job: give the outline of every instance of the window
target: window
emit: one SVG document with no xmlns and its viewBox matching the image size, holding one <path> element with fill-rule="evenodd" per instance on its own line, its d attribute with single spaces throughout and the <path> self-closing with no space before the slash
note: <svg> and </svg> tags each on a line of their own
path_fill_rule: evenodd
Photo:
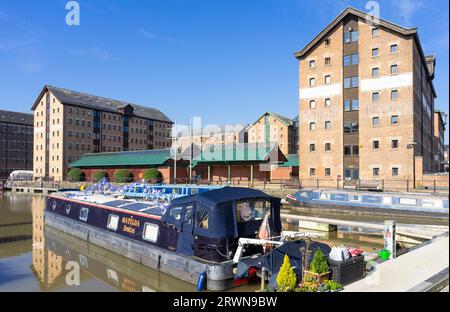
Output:
<svg viewBox="0 0 450 312">
<path fill-rule="evenodd" d="M 326 107 L 330 107 L 331 105 L 331 98 L 326 98 L 325 101 L 325 105 Z"/>
<path fill-rule="evenodd" d="M 375 102 L 379 101 L 380 94 L 378 93 L 380 92 L 376 92 L 372 93 L 372 101 Z"/>
<path fill-rule="evenodd" d="M 310 109 L 314 109 L 316 106 L 316 101 L 315 100 L 311 100 L 309 103 Z"/>
<path fill-rule="evenodd" d="M 117 231 L 119 220 L 119 216 L 110 214 L 108 217 L 107 228 L 108 229 L 113 231 Z"/>
<path fill-rule="evenodd" d="M 372 68 L 372 78 L 378 78 L 379 76 L 379 68 Z"/>
<path fill-rule="evenodd" d="M 379 56 L 379 49 L 377 48 L 373 48 L 372 51 L 372 57 L 376 57 Z"/>
<path fill-rule="evenodd" d="M 373 143 L 373 149 L 379 149 L 380 145 L 379 141 L 378 140 L 374 140 Z"/>
<path fill-rule="evenodd" d="M 344 111 L 350 111 L 351 109 L 351 101 L 349 100 L 344 100 Z"/>
<path fill-rule="evenodd" d="M 310 78 L 309 81 L 309 86 L 311 87 L 315 87 L 316 85 L 316 79 L 314 78 Z"/>
<path fill-rule="evenodd" d="M 380 35 L 379 28 L 372 28 L 372 37 L 378 37 Z"/>
<path fill-rule="evenodd" d="M 331 152 L 331 143 L 325 143 L 325 151 L 329 152 L 330 150 Z"/>
<path fill-rule="evenodd" d="M 397 64 L 393 64 L 392 66 L 391 64 L 391 75 L 397 74 L 398 72 L 398 66 Z"/>
<path fill-rule="evenodd" d="M 350 32 L 344 32 L 344 43 L 346 43 L 346 44 L 351 42 L 351 36 Z"/>
<path fill-rule="evenodd" d="M 359 63 L 359 55 L 360 54 L 356 53 L 351 55 L 351 59 L 352 65 L 358 65 Z"/>
<path fill-rule="evenodd" d="M 392 176 L 398 176 L 399 172 L 399 168 L 395 167 L 393 167 L 392 170 Z"/>
<path fill-rule="evenodd" d="M 325 121 L 325 129 L 327 130 L 331 129 L 331 121 Z"/>
<path fill-rule="evenodd" d="M 344 67 L 347 67 L 351 65 L 351 59 L 350 55 L 345 55 L 344 58 Z"/>
<path fill-rule="evenodd" d="M 397 149 L 399 146 L 399 142 L 396 138 L 394 141 L 393 139 L 391 145 L 392 149 Z"/>
<path fill-rule="evenodd" d="M 351 103 L 352 107 L 351 109 L 354 110 L 358 110 L 359 108 L 359 100 L 355 99 L 353 99 Z"/>
<path fill-rule="evenodd" d="M 325 42 L 325 46 L 330 46 L 331 42 L 331 40 L 332 39 L 328 38 L 326 40 L 325 38 L 324 44 Z"/>
<path fill-rule="evenodd" d="M 359 55 L 358 53 L 354 53 L 354 54 L 345 55 L 344 58 L 344 67 L 347 67 L 351 65 L 358 65 L 359 63 Z"/>
<path fill-rule="evenodd" d="M 325 84 L 327 85 L 331 84 L 331 77 L 332 76 L 328 75 L 326 76 L 325 77 Z"/>
<path fill-rule="evenodd" d="M 81 207 L 79 218 L 80 220 L 86 222 L 88 218 L 89 210 L 88 208 L 83 207 L 82 209 Z"/>
<path fill-rule="evenodd" d="M 315 152 L 316 148 L 315 150 L 315 144 L 310 144 L 309 148 L 310 152 Z"/>
<path fill-rule="evenodd" d="M 311 122 L 310 125 L 310 131 L 315 131 L 316 130 L 316 126 L 315 122 Z"/>
<path fill-rule="evenodd" d="M 351 155 L 351 146 L 344 146 L 344 155 Z"/>
<path fill-rule="evenodd" d="M 373 175 L 374 177 L 378 177 L 379 175 L 379 168 L 375 167 L 377 168 L 373 168 Z"/>
<path fill-rule="evenodd" d="M 398 100 L 399 96 L 399 94 L 398 90 L 392 90 L 391 93 L 391 100 Z"/>
<path fill-rule="evenodd" d="M 396 44 L 394 44 L 390 46 L 390 53 L 397 53 L 398 51 L 398 45 Z"/>
<path fill-rule="evenodd" d="M 159 227 L 157 224 L 149 223 L 145 223 L 144 226 L 143 232 L 143 236 L 142 236 L 144 240 L 149 241 L 153 243 L 156 243 L 158 237 L 159 231 Z"/>
<path fill-rule="evenodd" d="M 391 117 L 391 124 L 398 124 L 398 115 L 394 115 L 392 116 Z"/>
<path fill-rule="evenodd" d="M 372 122 L 373 126 L 379 126 L 380 121 L 379 118 L 380 117 L 373 117 Z"/>
<path fill-rule="evenodd" d="M 262 220 L 265 213 L 270 207 L 270 202 L 263 200 L 243 200 L 236 203 L 236 214 L 238 223 L 242 223 L 252 221 L 257 221 Z"/>
<path fill-rule="evenodd" d="M 208 229 L 209 211 L 205 208 L 201 206 L 197 206 L 196 213 L 195 211 L 196 219 L 196 227 L 206 229 Z"/>
<path fill-rule="evenodd" d="M 326 57 L 325 60 L 325 66 L 330 66 L 331 64 L 331 58 L 330 57 Z"/>
<path fill-rule="evenodd" d="M 358 40 L 359 35 L 358 31 L 352 31 L 350 32 L 351 36 L 351 41 L 353 42 L 357 42 Z"/>
<path fill-rule="evenodd" d="M 353 155 L 358 155 L 359 153 L 359 147 L 358 145 L 354 145 L 353 147 L 352 145 L 352 149 Z"/>
<path fill-rule="evenodd" d="M 359 128 L 358 123 L 356 122 L 345 122 L 344 125 L 344 133 L 354 133 L 358 132 Z"/>
<path fill-rule="evenodd" d="M 311 68 L 315 68 L 316 67 L 316 63 L 315 60 L 310 60 L 309 63 L 309 67 Z"/>
<path fill-rule="evenodd" d="M 359 79 L 356 75 L 355 77 L 350 77 L 344 78 L 344 88 L 346 89 L 353 88 L 357 88 L 359 85 Z"/>
<path fill-rule="evenodd" d="M 325 176 L 331 176 L 331 169 L 329 168 L 325 168 Z"/>
<path fill-rule="evenodd" d="M 315 176 L 315 168 L 310 168 L 310 176 Z"/>
</svg>

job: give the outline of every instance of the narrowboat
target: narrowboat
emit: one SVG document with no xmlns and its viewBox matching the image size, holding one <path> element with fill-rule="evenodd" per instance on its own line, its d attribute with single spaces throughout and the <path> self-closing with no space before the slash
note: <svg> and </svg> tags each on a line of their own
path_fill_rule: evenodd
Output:
<svg viewBox="0 0 450 312">
<path fill-rule="evenodd" d="M 167 200 L 170 200 L 174 198 L 179 197 L 201 193 L 220 188 L 223 186 L 212 186 L 190 185 L 173 185 L 169 184 L 165 185 L 155 185 L 144 183 L 137 182 L 126 186 L 121 189 L 121 192 L 125 198 L 147 199 L 152 199 L 163 198 Z"/>
<path fill-rule="evenodd" d="M 379 193 L 359 192 L 343 190 L 326 190 L 315 189 L 311 190 L 302 190 L 294 194 L 286 196 L 286 200 L 294 207 L 299 209 L 328 210 L 334 210 L 339 211 L 350 210 L 369 213 L 381 213 L 387 215 L 391 214 L 400 215 L 420 215 L 430 217 L 444 218 L 448 219 L 449 209 L 449 201 L 448 197 L 440 197 L 427 195 L 395 193 Z"/>
<path fill-rule="evenodd" d="M 237 249 L 240 238 L 257 238 L 263 219 L 271 229 L 270 233 L 275 237 L 281 234 L 280 207 L 280 199 L 266 194 L 258 190 L 234 187 L 225 187 L 200 193 L 174 198 L 171 203 L 162 205 L 155 202 L 151 202 L 120 199 L 97 193 L 87 194 L 83 192 L 59 192 L 48 196 L 45 211 L 45 223 L 49 226 L 115 252 L 145 265 L 194 284 L 198 282 L 200 277 L 206 277 L 206 288 L 212 290 L 222 290 L 233 287 L 233 270 L 236 266 L 233 262 L 233 256 Z M 263 247 L 259 245 L 249 245 L 242 254 L 242 259 L 263 253 Z"/>
</svg>

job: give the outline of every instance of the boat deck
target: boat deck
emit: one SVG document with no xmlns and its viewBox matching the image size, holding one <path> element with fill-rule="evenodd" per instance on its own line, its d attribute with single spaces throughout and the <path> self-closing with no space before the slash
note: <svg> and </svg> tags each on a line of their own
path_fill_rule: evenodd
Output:
<svg viewBox="0 0 450 312">
<path fill-rule="evenodd" d="M 88 195 L 68 192 L 66 193 L 54 194 L 53 197 L 59 197 L 64 198 L 68 200 L 80 202 L 88 204 L 92 204 L 121 209 L 151 215 L 157 216 L 161 216 L 165 213 L 166 204 L 155 201 L 144 201 L 136 202 L 135 200 L 117 199 L 107 195 L 98 194 Z"/>
</svg>

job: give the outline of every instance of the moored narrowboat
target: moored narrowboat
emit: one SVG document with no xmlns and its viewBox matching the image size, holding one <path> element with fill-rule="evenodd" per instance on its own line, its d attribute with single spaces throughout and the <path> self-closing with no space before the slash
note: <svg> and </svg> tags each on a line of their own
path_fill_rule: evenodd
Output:
<svg viewBox="0 0 450 312">
<path fill-rule="evenodd" d="M 213 290 L 222 290 L 233 286 L 233 257 L 238 245 L 239 238 L 257 238 L 263 219 L 267 220 L 273 236 L 281 234 L 280 207 L 280 199 L 266 194 L 258 190 L 243 188 L 225 187 L 182 197 L 174 198 L 170 204 L 161 204 L 154 202 L 123 200 L 100 194 L 88 194 L 81 192 L 60 192 L 48 196 L 45 214 L 45 221 L 48 225 L 120 254 L 143 264 L 192 283 L 196 284 L 200 275 L 205 273 L 207 279 L 206 288 Z M 258 245 L 246 248 L 243 258 L 263 253 L 263 247 Z"/>
</svg>

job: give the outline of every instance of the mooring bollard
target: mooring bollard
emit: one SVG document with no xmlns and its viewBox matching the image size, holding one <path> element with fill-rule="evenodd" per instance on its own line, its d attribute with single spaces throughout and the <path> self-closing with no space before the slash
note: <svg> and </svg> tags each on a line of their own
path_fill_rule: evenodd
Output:
<svg viewBox="0 0 450 312">
<path fill-rule="evenodd" d="M 384 238 L 384 249 L 388 250 L 390 253 L 390 258 L 388 259 L 395 259 L 396 257 L 396 237 L 395 239 L 396 231 L 396 222 L 394 221 L 386 220 L 384 223 L 384 230 L 383 234 Z"/>
</svg>

